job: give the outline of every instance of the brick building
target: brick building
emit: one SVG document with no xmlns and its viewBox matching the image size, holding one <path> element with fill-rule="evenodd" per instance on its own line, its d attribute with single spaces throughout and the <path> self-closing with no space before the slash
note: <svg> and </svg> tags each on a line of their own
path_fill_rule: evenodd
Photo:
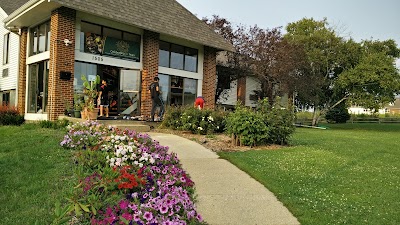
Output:
<svg viewBox="0 0 400 225">
<path fill-rule="evenodd" d="M 127 114 L 148 116 L 150 112 L 151 100 L 147 90 L 154 77 L 159 76 L 163 99 L 166 105 L 192 105 L 196 96 L 201 95 L 205 98 L 210 108 L 214 108 L 216 81 L 216 53 L 222 50 L 233 51 L 233 47 L 177 2 L 173 0 L 134 0 L 130 1 L 118 0 L 105 0 L 100 2 L 91 0 L 81 1 L 57 0 L 30 0 L 14 11 L 4 20 L 5 26 L 12 30 L 18 30 L 20 42 L 19 53 L 18 96 L 21 100 L 18 105 L 27 120 L 55 120 L 62 114 L 67 106 L 73 104 L 74 95 L 82 93 L 82 75 L 91 80 L 97 75 L 106 80 L 110 86 L 110 101 L 115 103 L 110 112 L 115 115 Z"/>
</svg>

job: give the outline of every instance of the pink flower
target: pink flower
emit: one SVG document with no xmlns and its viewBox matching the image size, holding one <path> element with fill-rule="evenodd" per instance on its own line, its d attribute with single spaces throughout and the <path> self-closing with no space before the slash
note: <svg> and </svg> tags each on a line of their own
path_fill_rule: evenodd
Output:
<svg viewBox="0 0 400 225">
<path fill-rule="evenodd" d="M 125 200 L 123 200 L 119 202 L 119 207 L 122 209 L 127 209 L 127 208 L 129 204 L 129 202 Z"/>
<path fill-rule="evenodd" d="M 144 213 L 144 217 L 147 221 L 151 221 L 153 218 L 153 214 L 150 212 L 146 212 Z"/>
<path fill-rule="evenodd" d="M 132 215 L 127 212 L 126 212 L 122 214 L 122 217 L 129 221 L 131 221 L 133 219 Z"/>
</svg>

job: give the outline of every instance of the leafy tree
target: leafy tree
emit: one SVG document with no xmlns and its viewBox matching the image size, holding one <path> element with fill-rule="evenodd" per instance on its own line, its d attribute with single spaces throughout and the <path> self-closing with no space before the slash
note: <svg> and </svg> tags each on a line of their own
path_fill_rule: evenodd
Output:
<svg viewBox="0 0 400 225">
<path fill-rule="evenodd" d="M 226 19 L 215 16 L 211 19 L 203 19 L 214 31 L 220 34 L 234 45 L 236 52 L 226 52 L 220 53 L 217 67 L 218 77 L 218 88 L 217 93 L 222 93 L 222 87 L 228 82 L 247 76 L 254 76 L 260 81 L 261 87 L 260 91 L 255 92 L 259 99 L 266 97 L 270 100 L 271 106 L 278 95 L 282 95 L 282 93 L 293 93 L 296 87 L 302 86 L 299 84 L 305 84 L 301 78 L 302 73 L 299 72 L 299 68 L 302 68 L 304 64 L 304 53 L 301 48 L 283 39 L 281 28 L 263 29 L 256 26 L 247 27 L 242 25 L 234 26 Z"/>
<path fill-rule="evenodd" d="M 301 20 L 290 24 L 286 27 L 287 33 L 284 38 L 290 42 L 303 47 L 306 55 L 307 66 L 302 67 L 301 71 L 308 82 L 308 89 L 296 89 L 297 93 L 297 100 L 300 105 L 314 108 L 313 126 L 318 123 L 319 115 L 323 115 L 328 111 L 344 101 L 348 101 L 348 103 L 355 104 L 368 108 L 379 108 L 380 105 L 393 101 L 396 94 L 400 92 L 400 77 L 399 72 L 394 65 L 395 58 L 399 57 L 399 50 L 393 40 L 381 41 L 365 41 L 361 43 L 356 43 L 352 39 L 347 40 L 337 35 L 336 31 L 330 27 L 326 19 L 319 21 L 305 18 Z"/>
</svg>

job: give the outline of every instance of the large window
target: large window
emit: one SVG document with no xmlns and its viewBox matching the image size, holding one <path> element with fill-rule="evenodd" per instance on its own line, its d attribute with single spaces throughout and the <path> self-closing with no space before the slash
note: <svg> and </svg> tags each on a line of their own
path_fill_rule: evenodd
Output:
<svg viewBox="0 0 400 225">
<path fill-rule="evenodd" d="M 10 33 L 8 33 L 4 35 L 3 50 L 3 64 L 8 64 L 9 60 L 9 48 L 10 44 L 9 41 L 10 43 L 9 37 L 10 39 Z"/>
<path fill-rule="evenodd" d="M 30 56 L 42 53 L 46 51 L 49 51 L 50 47 L 50 21 L 44 23 L 30 29 Z"/>
<path fill-rule="evenodd" d="M 199 50 L 187 47 L 162 41 L 160 41 L 159 56 L 159 66 L 171 68 L 188 71 L 193 72 L 197 72 L 198 56 L 198 51 Z"/>
<path fill-rule="evenodd" d="M 123 31 L 107 27 L 91 23 L 82 21 L 81 24 L 81 29 L 80 38 L 81 42 L 80 49 L 83 52 L 94 54 L 105 55 L 118 58 L 130 59 L 136 62 L 140 62 L 140 46 L 141 36 L 139 35 Z"/>
<path fill-rule="evenodd" d="M 158 74 L 159 79 L 160 90 L 162 94 L 162 97 L 166 105 L 172 105 L 176 106 L 187 105 L 193 105 L 195 99 L 197 94 L 197 80 L 175 76 L 172 76 L 164 74 Z"/>
</svg>

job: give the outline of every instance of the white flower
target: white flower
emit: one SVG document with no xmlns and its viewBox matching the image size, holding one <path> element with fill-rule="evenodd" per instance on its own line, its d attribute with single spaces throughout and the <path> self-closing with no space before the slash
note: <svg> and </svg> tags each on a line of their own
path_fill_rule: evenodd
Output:
<svg viewBox="0 0 400 225">
<path fill-rule="evenodd" d="M 149 162 L 152 164 L 156 163 L 154 162 L 156 161 L 152 158 L 150 158 Z"/>
<path fill-rule="evenodd" d="M 198 127 L 198 129 L 202 131 L 204 129 L 202 127 Z"/>
<path fill-rule="evenodd" d="M 139 163 L 139 167 L 142 168 L 143 166 L 143 164 L 141 163 Z"/>
<path fill-rule="evenodd" d="M 210 121 L 214 121 L 212 116 L 209 116 L 208 119 Z"/>
</svg>

